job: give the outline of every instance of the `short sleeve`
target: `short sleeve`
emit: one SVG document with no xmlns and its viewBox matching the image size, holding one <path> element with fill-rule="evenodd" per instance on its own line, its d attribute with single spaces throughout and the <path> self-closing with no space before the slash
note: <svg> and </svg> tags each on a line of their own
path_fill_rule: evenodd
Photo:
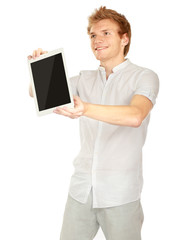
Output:
<svg viewBox="0 0 178 240">
<path fill-rule="evenodd" d="M 78 89 L 77 90 L 78 81 L 80 76 L 79 75 L 71 78 L 70 79 L 70 84 L 73 96 L 79 96 Z"/>
<path fill-rule="evenodd" d="M 138 80 L 136 84 L 136 88 L 134 94 L 135 95 L 143 95 L 149 99 L 153 104 L 153 106 L 156 102 L 156 100 L 159 90 L 159 79 L 157 75 L 157 74 L 152 71 L 148 69 L 147 69 L 143 71 Z"/>
</svg>

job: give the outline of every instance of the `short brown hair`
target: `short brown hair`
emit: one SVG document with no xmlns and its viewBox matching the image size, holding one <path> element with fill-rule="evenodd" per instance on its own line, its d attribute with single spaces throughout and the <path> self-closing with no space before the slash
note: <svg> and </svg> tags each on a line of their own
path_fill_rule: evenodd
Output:
<svg viewBox="0 0 178 240">
<path fill-rule="evenodd" d="M 88 24 L 87 31 L 89 35 L 91 30 L 92 24 L 99 22 L 101 20 L 105 19 L 109 19 L 113 20 L 118 23 L 119 27 L 120 27 L 120 31 L 118 32 L 121 38 L 122 36 L 122 35 L 126 33 L 129 39 L 129 41 L 127 45 L 125 46 L 124 51 L 124 56 L 126 56 L 129 50 L 130 45 L 131 41 L 131 29 L 130 24 L 124 15 L 121 14 L 111 9 L 106 9 L 108 8 L 101 6 L 99 9 L 95 9 L 94 13 L 90 16 L 89 16 L 88 20 Z"/>
</svg>

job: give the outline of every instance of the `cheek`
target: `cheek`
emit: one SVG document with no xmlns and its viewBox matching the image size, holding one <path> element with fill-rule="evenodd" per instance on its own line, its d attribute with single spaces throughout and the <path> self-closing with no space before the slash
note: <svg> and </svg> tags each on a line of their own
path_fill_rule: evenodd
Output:
<svg viewBox="0 0 178 240">
<path fill-rule="evenodd" d="M 92 41 L 90 44 L 92 50 L 94 50 L 94 43 Z"/>
<path fill-rule="evenodd" d="M 121 47 L 121 42 L 115 41 L 114 45 L 115 51 L 120 51 Z"/>
</svg>

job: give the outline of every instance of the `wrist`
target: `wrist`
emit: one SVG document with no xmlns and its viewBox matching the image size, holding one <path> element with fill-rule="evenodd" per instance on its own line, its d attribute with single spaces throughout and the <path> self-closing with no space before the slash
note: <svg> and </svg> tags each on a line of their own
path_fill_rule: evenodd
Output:
<svg viewBox="0 0 178 240">
<path fill-rule="evenodd" d="M 89 108 L 89 103 L 85 102 L 83 102 L 84 106 L 83 116 L 86 116 Z"/>
</svg>

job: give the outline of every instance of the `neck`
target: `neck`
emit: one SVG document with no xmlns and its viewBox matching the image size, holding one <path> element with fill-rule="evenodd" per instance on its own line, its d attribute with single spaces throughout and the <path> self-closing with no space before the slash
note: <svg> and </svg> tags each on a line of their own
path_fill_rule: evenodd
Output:
<svg viewBox="0 0 178 240">
<path fill-rule="evenodd" d="M 112 72 L 112 69 L 126 60 L 123 55 L 122 57 L 121 57 L 115 61 L 112 60 L 112 59 L 109 61 L 100 61 L 100 66 L 104 67 L 106 72 L 106 78 L 107 80 L 109 76 Z"/>
</svg>

